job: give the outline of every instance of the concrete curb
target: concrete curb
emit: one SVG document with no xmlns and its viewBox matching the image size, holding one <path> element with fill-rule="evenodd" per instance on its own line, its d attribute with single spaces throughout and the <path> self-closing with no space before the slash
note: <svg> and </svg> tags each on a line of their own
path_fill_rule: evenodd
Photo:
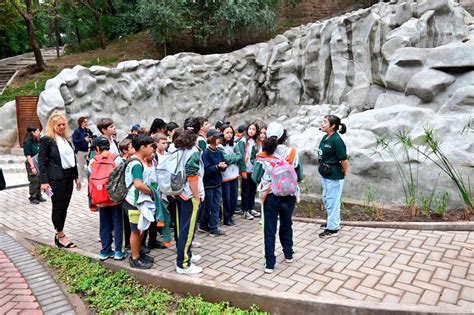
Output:
<svg viewBox="0 0 474 315">
<path fill-rule="evenodd" d="M 474 222 L 405 222 L 387 222 L 365 221 L 341 221 L 341 226 L 347 226 L 362 227 L 375 228 L 398 229 L 413 230 L 458 231 L 474 231 Z M 300 217 L 293 217 L 293 220 L 299 222 L 319 224 L 326 223 L 326 220 Z"/>
<path fill-rule="evenodd" d="M 178 294 L 187 295 L 187 294 L 200 295 L 206 300 L 212 302 L 228 301 L 232 305 L 244 309 L 249 309 L 254 303 L 262 310 L 275 314 L 315 314 L 319 315 L 338 314 L 373 315 L 380 314 L 470 314 L 474 313 L 474 308 L 466 308 L 454 306 L 403 305 L 391 303 L 358 301 L 349 299 L 340 299 L 326 298 L 305 294 L 282 293 L 264 289 L 250 288 L 177 274 L 159 271 L 155 269 L 145 271 L 134 269 L 112 260 L 101 262 L 97 259 L 97 255 L 79 248 L 69 249 L 69 251 L 88 257 L 114 271 L 125 270 L 136 277 L 142 283 L 157 286 Z M 52 246 L 52 243 L 28 235 L 24 235 L 29 241 L 40 244 Z"/>
</svg>

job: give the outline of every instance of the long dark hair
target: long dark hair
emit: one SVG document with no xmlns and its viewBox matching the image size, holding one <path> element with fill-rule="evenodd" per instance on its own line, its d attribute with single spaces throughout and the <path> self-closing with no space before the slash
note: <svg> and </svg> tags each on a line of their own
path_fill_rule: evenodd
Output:
<svg viewBox="0 0 474 315">
<path fill-rule="evenodd" d="M 176 148 L 179 149 L 191 149 L 195 144 L 197 139 L 197 135 L 192 129 L 184 130 L 181 128 L 177 128 L 173 136 L 173 142 Z"/>
<path fill-rule="evenodd" d="M 331 126 L 335 125 L 334 130 L 335 132 L 339 131 L 340 134 L 344 134 L 347 130 L 346 126 L 345 124 L 341 122 L 341 120 L 338 116 L 332 115 L 327 115 L 323 117 L 326 118 Z"/>
<path fill-rule="evenodd" d="M 229 124 L 225 124 L 221 126 L 221 132 L 224 133 L 225 129 L 230 128 L 232 131 L 232 137 L 230 141 L 226 141 L 226 140 L 223 135 L 222 138 L 222 143 L 225 147 L 227 145 L 234 146 L 235 131 L 231 125 Z"/>
<path fill-rule="evenodd" d="M 283 134 L 279 139 L 275 136 L 268 137 L 264 140 L 262 148 L 262 151 L 269 155 L 272 155 L 275 151 L 278 145 L 282 144 L 286 141 L 287 137 L 287 132 L 288 131 L 284 130 Z"/>
<path fill-rule="evenodd" d="M 253 140 L 257 141 L 260 133 L 260 128 L 258 124 L 259 123 L 253 122 L 249 124 L 248 124 L 245 131 L 245 136 L 247 139 L 250 138 L 255 139 Z M 255 126 L 256 130 L 256 132 L 254 136 L 253 137 L 249 137 L 248 134 L 248 130 L 252 125 Z"/>
</svg>

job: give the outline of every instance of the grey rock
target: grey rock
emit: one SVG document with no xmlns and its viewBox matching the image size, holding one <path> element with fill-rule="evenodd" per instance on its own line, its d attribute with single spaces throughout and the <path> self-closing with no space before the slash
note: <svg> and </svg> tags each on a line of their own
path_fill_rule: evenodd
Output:
<svg viewBox="0 0 474 315">
<path fill-rule="evenodd" d="M 431 69 L 424 69 L 414 75 L 407 84 L 405 92 L 408 95 L 416 95 L 425 102 L 428 102 L 434 99 L 435 95 L 441 90 L 453 83 L 456 79 L 455 77 L 444 72 Z"/>
<path fill-rule="evenodd" d="M 16 105 L 16 101 L 10 101 L 3 105 L 0 109 L 0 117 L 2 117 L 2 122 L 0 125 L 0 146 L 10 148 L 15 146 L 18 137 L 17 132 Z"/>
<path fill-rule="evenodd" d="M 447 113 L 445 114 L 454 113 L 459 113 L 474 114 L 474 85 L 470 85 L 457 89 L 453 96 L 438 110 L 440 114 Z"/>
</svg>

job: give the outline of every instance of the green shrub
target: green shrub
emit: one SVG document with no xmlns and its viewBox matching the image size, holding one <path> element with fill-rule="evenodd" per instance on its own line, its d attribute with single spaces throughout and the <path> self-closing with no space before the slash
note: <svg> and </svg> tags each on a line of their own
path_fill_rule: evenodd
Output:
<svg viewBox="0 0 474 315">
<path fill-rule="evenodd" d="M 57 271 L 59 280 L 67 284 L 71 292 L 81 294 L 95 312 L 102 314 L 131 313 L 150 314 L 167 314 L 171 313 L 184 314 L 247 314 L 255 315 L 267 313 L 259 311 L 255 305 L 249 310 L 243 310 L 230 306 L 228 302 L 214 303 L 206 302 L 200 296 L 196 297 L 191 296 L 181 297 L 174 295 L 165 289 L 159 290 L 152 286 L 142 285 L 124 270 L 112 272 L 99 263 L 95 263 L 89 258 L 65 250 L 39 245 L 35 250 L 47 263 L 51 267 Z"/>
</svg>

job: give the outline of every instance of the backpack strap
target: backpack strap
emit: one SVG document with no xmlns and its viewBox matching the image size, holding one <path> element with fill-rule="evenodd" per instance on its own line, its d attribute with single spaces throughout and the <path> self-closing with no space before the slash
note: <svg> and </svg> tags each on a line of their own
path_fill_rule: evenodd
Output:
<svg viewBox="0 0 474 315">
<path fill-rule="evenodd" d="M 286 160 L 287 160 L 287 162 L 291 165 L 292 165 L 296 157 L 296 149 L 292 148 L 290 148 L 290 152 Z"/>
</svg>

